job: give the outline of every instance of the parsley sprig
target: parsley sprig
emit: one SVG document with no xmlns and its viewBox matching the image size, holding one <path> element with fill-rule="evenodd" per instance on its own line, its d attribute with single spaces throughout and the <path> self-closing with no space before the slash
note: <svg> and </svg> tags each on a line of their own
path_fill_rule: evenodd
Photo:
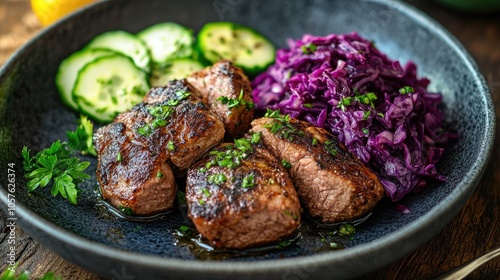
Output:
<svg viewBox="0 0 500 280">
<path fill-rule="evenodd" d="M 82 155 L 89 155 L 96 156 L 97 154 L 95 149 L 93 145 L 93 125 L 87 117 L 82 115 L 80 118 L 80 124 L 74 132 L 67 131 L 68 143 L 69 147 L 75 150 L 81 151 Z"/>
<path fill-rule="evenodd" d="M 90 177 L 84 170 L 91 164 L 85 161 L 81 162 L 75 155 L 78 150 L 83 154 L 96 154 L 92 141 L 93 124 L 86 118 L 81 116 L 81 123 L 74 132 L 67 132 L 68 142 L 62 142 L 58 140 L 32 157 L 31 150 L 24 146 L 22 150 L 23 164 L 23 168 L 25 172 L 25 178 L 28 179 L 27 186 L 30 192 L 35 190 L 39 187 L 45 187 L 51 184 L 51 194 L 54 196 L 60 195 L 74 204 L 76 204 L 78 194 L 77 185 Z"/>
</svg>

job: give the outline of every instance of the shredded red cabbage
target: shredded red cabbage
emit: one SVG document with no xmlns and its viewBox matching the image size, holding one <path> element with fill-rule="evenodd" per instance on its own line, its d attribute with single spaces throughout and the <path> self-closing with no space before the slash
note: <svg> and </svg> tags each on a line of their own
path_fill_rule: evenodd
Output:
<svg viewBox="0 0 500 280">
<path fill-rule="evenodd" d="M 441 95 L 426 91 L 430 80 L 417 78 L 417 66 L 411 61 L 403 68 L 398 61 L 391 60 L 377 49 L 374 44 L 355 33 L 342 35 L 330 35 L 323 37 L 308 35 L 297 41 L 289 40 L 289 48 L 278 49 L 275 64 L 259 75 L 252 82 L 254 101 L 257 109 L 278 109 L 283 113 L 310 122 L 316 126 L 325 128 L 338 137 L 351 153 L 357 156 L 377 173 L 386 191 L 386 195 L 394 201 L 398 201 L 411 191 L 417 191 L 426 185 L 429 179 L 444 181 L 446 177 L 437 172 L 435 165 L 443 154 L 445 144 L 455 136 L 443 129 L 443 114 L 437 106 L 441 101 Z"/>
</svg>

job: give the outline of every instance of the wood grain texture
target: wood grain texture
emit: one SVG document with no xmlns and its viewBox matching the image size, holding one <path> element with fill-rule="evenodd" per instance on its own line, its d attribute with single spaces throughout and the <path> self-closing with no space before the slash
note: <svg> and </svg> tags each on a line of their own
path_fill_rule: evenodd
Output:
<svg viewBox="0 0 500 280">
<path fill-rule="evenodd" d="M 386 267 L 357 279 L 430 279 L 463 263 L 489 250 L 500 246 L 500 136 L 499 130 L 497 130 L 493 155 L 480 183 L 462 211 L 435 237 L 414 252 Z M 433 1 L 406 1 L 422 10 L 440 23 L 459 39 L 472 55 L 486 79 L 491 90 L 496 109 L 497 123 L 500 115 L 500 15 L 470 15 L 457 13 L 435 5 Z M 16 254 L 20 270 L 30 271 L 33 277 L 38 277 L 51 270 L 65 279 L 86 279 L 90 280 L 101 279 L 98 276 L 82 269 L 55 255 L 23 233 L 20 228 L 16 228 L 17 250 Z M 0 0 L 0 64 L 31 34 L 17 35 L 33 16 L 29 9 L 29 1 L 13 0 Z M 500 279 L 500 258 L 496 258 L 471 274 L 467 279 Z M 6 241 L 8 231 L 5 215 L 1 212 L 0 219 L 1 230 L 0 235 L 0 270 L 5 269 L 6 265 L 3 259 L 9 250 Z M 9 47 L 1 40 L 8 35 L 17 40 L 15 44 L 11 41 Z M 35 32 L 37 28 L 31 27 Z"/>
</svg>

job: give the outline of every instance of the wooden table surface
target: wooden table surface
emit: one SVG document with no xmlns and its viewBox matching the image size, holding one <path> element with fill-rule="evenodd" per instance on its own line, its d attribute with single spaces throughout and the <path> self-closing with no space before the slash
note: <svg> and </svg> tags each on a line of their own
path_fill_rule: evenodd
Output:
<svg viewBox="0 0 500 280">
<path fill-rule="evenodd" d="M 500 246 L 500 166 L 500 136 L 497 130 L 495 146 L 491 160 L 479 185 L 461 212 L 436 236 L 420 248 L 395 263 L 364 276 L 358 279 L 430 279 L 463 263 L 480 254 Z M 497 120 L 500 113 L 500 14 L 480 15 L 470 15 L 455 12 L 434 4 L 432 1 L 409 1 L 410 4 L 415 5 L 443 25 L 462 42 L 477 62 L 490 87 L 496 109 Z M 33 277 L 38 277 L 51 270 L 65 279 L 102 279 L 96 275 L 74 265 L 52 253 L 25 234 L 17 227 L 16 234 L 18 249 L 17 255 L 20 271 L 30 271 Z M 0 66 L 16 48 L 36 33 L 41 28 L 30 8 L 28 0 L 0 0 Z M 500 258 L 496 258 L 471 274 L 467 279 L 500 279 Z M 0 270 L 6 269 L 5 259 L 7 252 L 7 233 L 5 216 L 0 210 L 0 224 L 4 230 L 0 231 Z"/>
</svg>

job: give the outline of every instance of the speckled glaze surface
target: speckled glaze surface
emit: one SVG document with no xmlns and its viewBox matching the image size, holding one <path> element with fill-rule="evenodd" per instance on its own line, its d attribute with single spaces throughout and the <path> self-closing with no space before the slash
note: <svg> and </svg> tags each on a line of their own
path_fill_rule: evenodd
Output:
<svg viewBox="0 0 500 280">
<path fill-rule="evenodd" d="M 243 0 L 233 1 L 130 1 L 103 1 L 50 27 L 20 49 L 0 70 L 0 163 L 5 169 L 8 163 L 15 163 L 17 172 L 16 211 L 19 225 L 39 242 L 74 263 L 108 278 L 126 275 L 142 279 L 306 279 L 342 279 L 354 277 L 388 264 L 417 248 L 443 228 L 465 203 L 479 181 L 492 149 L 495 126 L 494 110 L 489 92 L 474 63 L 461 46 L 441 27 L 414 9 L 395 1 L 344 0 L 286 1 Z M 173 232 L 186 221 L 183 208 L 178 208 L 164 218 L 148 223 L 117 220 L 106 214 L 98 203 L 95 175 L 82 186 L 78 205 L 74 206 L 59 198 L 51 197 L 47 188 L 28 195 L 24 186 L 20 151 L 24 144 L 37 152 L 57 139 L 65 139 L 66 130 L 74 130 L 79 116 L 63 106 L 59 99 L 53 80 L 59 63 L 68 55 L 84 46 L 94 36 L 108 30 L 120 29 L 136 32 L 157 22 L 172 21 L 185 25 L 197 31 L 206 21 L 236 21 L 251 26 L 267 35 L 279 46 L 285 46 L 287 38 L 297 38 L 306 33 L 322 35 L 355 31 L 375 42 L 389 57 L 403 61 L 414 60 L 419 67 L 419 75 L 432 79 L 431 89 L 443 93 L 448 127 L 460 131 L 460 140 L 448 149 L 439 168 L 448 178 L 447 182 L 430 186 L 400 202 L 412 211 L 405 215 L 393 204 L 383 201 L 375 208 L 370 218 L 359 226 L 354 237 L 342 241 L 346 249 L 319 253 L 322 241 L 307 222 L 302 225 L 303 235 L 295 245 L 263 254 L 235 256 L 211 261 L 189 246 L 177 245 Z M 0 205 L 5 211 L 7 196 L 7 176 L 0 176 Z M 84 158 L 92 162 L 89 172 L 95 174 L 95 159 Z"/>
</svg>

